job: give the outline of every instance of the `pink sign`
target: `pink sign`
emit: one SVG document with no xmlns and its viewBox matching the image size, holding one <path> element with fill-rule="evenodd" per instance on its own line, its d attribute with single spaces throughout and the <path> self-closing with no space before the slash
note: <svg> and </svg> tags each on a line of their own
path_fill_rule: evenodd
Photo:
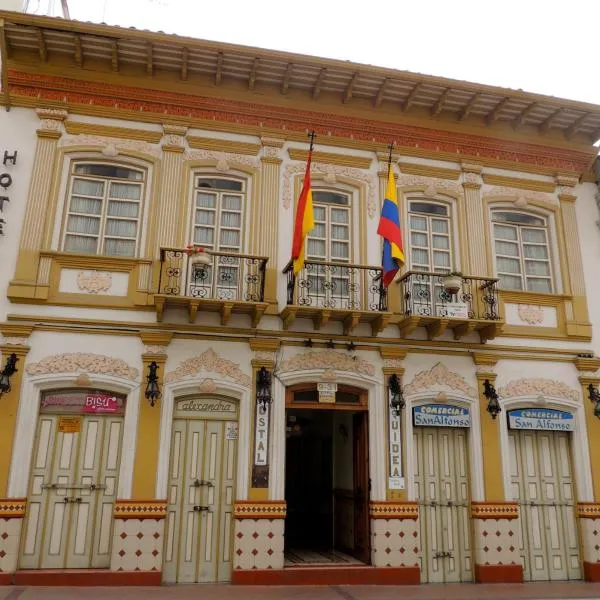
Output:
<svg viewBox="0 0 600 600">
<path fill-rule="evenodd" d="M 103 394 L 96 395 L 86 395 L 85 405 L 83 409 L 83 413 L 112 413 L 117 412 L 118 408 L 117 397 Z"/>
</svg>

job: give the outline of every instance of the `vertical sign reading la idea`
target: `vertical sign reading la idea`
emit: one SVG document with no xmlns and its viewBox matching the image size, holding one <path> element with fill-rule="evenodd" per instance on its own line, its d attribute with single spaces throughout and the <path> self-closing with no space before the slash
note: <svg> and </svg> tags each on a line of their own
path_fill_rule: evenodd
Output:
<svg viewBox="0 0 600 600">
<path fill-rule="evenodd" d="M 388 488 L 391 490 L 399 490 L 404 489 L 404 480 L 402 472 L 401 428 L 401 418 L 392 407 L 388 407 L 389 415 L 388 419 L 389 427 L 389 475 Z"/>
</svg>

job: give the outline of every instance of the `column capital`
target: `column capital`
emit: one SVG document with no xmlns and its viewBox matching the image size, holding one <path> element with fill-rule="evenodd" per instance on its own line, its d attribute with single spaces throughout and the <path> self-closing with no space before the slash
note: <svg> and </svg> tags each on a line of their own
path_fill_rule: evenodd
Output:
<svg viewBox="0 0 600 600">
<path fill-rule="evenodd" d="M 144 346 L 144 354 L 155 354 L 160 355 L 166 353 L 166 348 L 170 343 L 173 336 L 173 332 L 140 332 L 139 336 Z"/>
</svg>

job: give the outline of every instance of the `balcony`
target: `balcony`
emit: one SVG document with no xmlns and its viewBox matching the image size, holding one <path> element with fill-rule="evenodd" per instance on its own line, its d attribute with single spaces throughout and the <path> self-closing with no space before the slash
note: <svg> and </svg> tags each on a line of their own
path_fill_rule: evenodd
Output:
<svg viewBox="0 0 600 600">
<path fill-rule="evenodd" d="M 199 310 L 220 313 L 222 325 L 227 325 L 232 314 L 247 314 L 251 317 L 252 327 L 256 327 L 267 307 L 264 300 L 265 270 L 268 258 L 258 256 L 219 252 L 206 252 L 207 264 L 194 263 L 181 248 L 161 248 L 158 290 L 154 297 L 158 322 L 163 320 L 165 310 L 170 307 L 184 308 L 188 311 L 189 322 L 194 323 Z"/>
<path fill-rule="evenodd" d="M 328 262 L 306 261 L 303 269 L 295 276 L 291 261 L 283 271 L 287 278 L 287 305 L 281 314 L 284 329 L 288 329 L 296 318 L 307 318 L 313 321 L 315 329 L 319 330 L 329 322 L 337 321 L 342 323 L 344 335 L 348 335 L 361 323 L 369 323 L 374 337 L 384 329 L 392 315 L 387 310 L 387 290 L 383 287 L 381 267 L 376 267 Z"/>
<path fill-rule="evenodd" d="M 500 316 L 497 279 L 469 276 L 462 277 L 460 289 L 455 293 L 448 292 L 443 286 L 444 274 L 428 272 L 408 271 L 398 281 L 401 297 L 401 319 L 398 325 L 402 337 L 406 337 L 418 327 L 426 327 L 428 340 L 439 337 L 448 329 L 453 331 L 454 339 L 458 340 L 474 332 L 478 332 L 482 342 L 492 339 L 501 332 L 503 323 Z"/>
</svg>

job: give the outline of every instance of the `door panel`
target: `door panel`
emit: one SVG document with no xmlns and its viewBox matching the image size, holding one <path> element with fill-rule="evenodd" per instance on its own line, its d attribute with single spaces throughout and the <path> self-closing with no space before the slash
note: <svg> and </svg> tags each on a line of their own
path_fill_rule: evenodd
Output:
<svg viewBox="0 0 600 600">
<path fill-rule="evenodd" d="M 235 498 L 234 483 L 236 468 L 237 440 L 225 439 L 226 421 L 196 419 L 174 420 L 173 428 L 170 469 L 163 578 L 165 582 L 194 583 L 206 583 L 230 580 L 232 565 L 233 508 Z"/>
<path fill-rule="evenodd" d="M 520 504 L 519 534 L 520 550 L 524 568 L 524 579 L 530 581 L 581 579 L 578 538 L 574 510 L 574 495 L 570 456 L 569 433 L 563 432 L 512 430 L 509 435 L 511 489 L 514 497 Z"/>
<path fill-rule="evenodd" d="M 472 580 L 471 548 L 468 509 L 469 499 L 466 431 L 462 429 L 414 427 L 414 467 L 421 535 L 421 573 L 423 582 L 440 583 L 467 581 Z"/>
<path fill-rule="evenodd" d="M 361 412 L 353 416 L 353 456 L 354 474 L 353 478 L 354 484 L 354 546 L 353 553 L 356 558 L 366 563 L 370 563 L 369 509 L 369 467 L 368 444 L 368 412 Z"/>
</svg>

